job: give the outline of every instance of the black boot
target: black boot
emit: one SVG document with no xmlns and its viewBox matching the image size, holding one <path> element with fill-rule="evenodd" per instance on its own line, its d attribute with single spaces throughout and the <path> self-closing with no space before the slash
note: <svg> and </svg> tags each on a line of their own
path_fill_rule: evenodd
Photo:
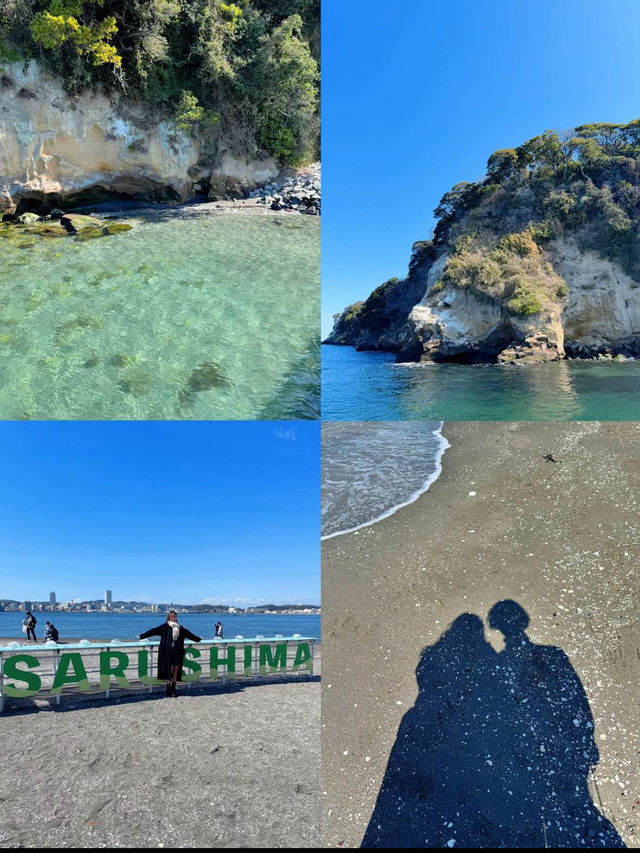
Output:
<svg viewBox="0 0 640 853">
<path fill-rule="evenodd" d="M 171 686 L 172 689 L 171 696 L 175 698 L 178 698 L 178 694 L 176 686 L 176 685 L 175 681 Z"/>
<path fill-rule="evenodd" d="M 166 686 L 166 691 L 165 695 L 167 698 L 172 696 L 172 685 L 168 682 Z"/>
</svg>

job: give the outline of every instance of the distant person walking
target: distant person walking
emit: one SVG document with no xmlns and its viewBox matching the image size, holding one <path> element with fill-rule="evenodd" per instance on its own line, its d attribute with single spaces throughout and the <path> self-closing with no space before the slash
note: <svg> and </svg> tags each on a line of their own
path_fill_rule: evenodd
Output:
<svg viewBox="0 0 640 853">
<path fill-rule="evenodd" d="M 216 638 L 224 639 L 223 638 L 223 626 L 221 622 L 217 622 L 215 625 L 215 634 Z"/>
<path fill-rule="evenodd" d="M 52 623 L 46 622 L 45 625 L 45 641 L 53 641 L 57 643 L 59 638 L 59 632 Z"/>
<path fill-rule="evenodd" d="M 37 622 L 36 617 L 32 615 L 31 611 L 27 611 L 25 618 L 23 622 L 23 630 L 27 635 L 27 639 L 30 643 L 31 639 L 32 634 L 33 636 L 33 641 L 37 642 L 35 631 L 35 627 Z"/>
<path fill-rule="evenodd" d="M 160 637 L 160 642 L 158 650 L 157 678 L 167 681 L 166 692 L 166 697 L 177 697 L 176 681 L 182 681 L 182 672 L 184 657 L 184 643 L 186 639 L 196 642 L 201 642 L 201 637 L 194 635 L 183 626 L 178 623 L 178 617 L 176 611 L 170 610 L 167 615 L 167 621 L 163 624 L 156 627 L 139 635 L 141 640 L 154 636 Z"/>
</svg>

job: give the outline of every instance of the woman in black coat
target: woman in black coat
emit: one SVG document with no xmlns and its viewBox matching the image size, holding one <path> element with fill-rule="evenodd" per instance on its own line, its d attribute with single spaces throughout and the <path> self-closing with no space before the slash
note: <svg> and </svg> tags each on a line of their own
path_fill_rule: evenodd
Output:
<svg viewBox="0 0 640 853">
<path fill-rule="evenodd" d="M 139 635 L 141 640 L 154 636 L 160 636 L 158 652 L 157 677 L 163 680 L 167 680 L 166 696 L 177 697 L 176 682 L 182 680 L 182 672 L 184 656 L 184 644 L 185 638 L 200 643 L 201 638 L 191 633 L 183 626 L 179 624 L 176 611 L 172 610 L 168 612 L 167 619 L 165 623 Z"/>
</svg>

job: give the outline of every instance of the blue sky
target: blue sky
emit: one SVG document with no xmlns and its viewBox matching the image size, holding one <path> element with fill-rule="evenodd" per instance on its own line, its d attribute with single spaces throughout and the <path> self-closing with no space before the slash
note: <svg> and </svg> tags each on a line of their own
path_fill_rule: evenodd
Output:
<svg viewBox="0 0 640 853">
<path fill-rule="evenodd" d="M 627 121 L 640 116 L 640 2 L 633 0 L 538 0 L 534 3 L 515 0 L 411 0 L 398 4 L 376 0 L 325 0 L 323 7 L 323 147 L 323 334 L 331 330 L 332 316 L 391 276 L 405 276 L 412 242 L 430 236 L 433 225 L 432 212 L 442 195 L 456 183 L 482 177 L 488 156 L 497 149 L 516 145 L 548 129 L 564 130 L 589 121 Z"/>
<path fill-rule="evenodd" d="M 101 598 L 108 586 L 115 598 L 192 603 L 208 600 L 227 603 L 320 603 L 319 535 L 319 423 L 307 422 L 101 422 L 2 422 L 0 434 L 0 598 L 40 600 L 55 590 L 59 600 Z"/>
</svg>

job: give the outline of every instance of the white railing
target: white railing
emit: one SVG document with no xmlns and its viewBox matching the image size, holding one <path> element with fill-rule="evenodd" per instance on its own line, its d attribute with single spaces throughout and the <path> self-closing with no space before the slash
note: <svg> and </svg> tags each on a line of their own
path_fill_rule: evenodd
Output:
<svg viewBox="0 0 640 853">
<path fill-rule="evenodd" d="M 76 643 L 27 645 L 15 643 L 0 647 L 0 712 L 5 711 L 5 700 L 35 697 L 54 697 L 59 705 L 62 695 L 84 693 L 102 693 L 108 698 L 113 689 L 153 691 L 154 686 L 162 684 L 156 677 L 158 640 L 147 640 L 135 642 L 118 641 L 92 643 L 86 640 Z M 313 675 L 315 639 L 295 635 L 289 638 L 285 636 L 203 640 L 197 643 L 186 640 L 182 680 L 190 687 L 196 681 L 218 682 L 239 681 Z"/>
</svg>

